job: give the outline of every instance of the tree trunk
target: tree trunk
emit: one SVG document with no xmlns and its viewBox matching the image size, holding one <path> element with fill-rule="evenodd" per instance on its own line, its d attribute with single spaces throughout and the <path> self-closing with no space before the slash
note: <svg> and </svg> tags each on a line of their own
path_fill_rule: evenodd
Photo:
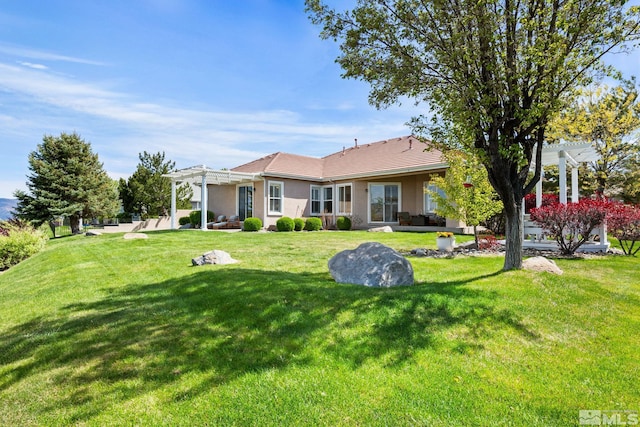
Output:
<svg viewBox="0 0 640 427">
<path fill-rule="evenodd" d="M 506 241 L 505 258 L 503 270 L 522 269 L 523 226 L 522 203 L 517 203 L 509 209 L 505 208 L 505 237 Z"/>
<path fill-rule="evenodd" d="M 80 216 L 76 214 L 69 216 L 69 218 L 70 226 L 72 234 L 78 234 L 81 232 L 80 227 Z"/>
</svg>

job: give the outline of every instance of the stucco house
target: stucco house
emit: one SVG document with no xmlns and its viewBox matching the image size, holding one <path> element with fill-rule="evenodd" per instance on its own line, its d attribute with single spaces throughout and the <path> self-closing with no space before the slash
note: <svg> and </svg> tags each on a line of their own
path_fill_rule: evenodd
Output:
<svg viewBox="0 0 640 427">
<path fill-rule="evenodd" d="M 274 225 L 280 217 L 321 217 L 326 225 L 331 227 L 339 216 L 350 216 L 355 228 L 366 228 L 385 225 L 402 226 L 439 226 L 458 227 L 457 221 L 446 221 L 434 215 L 435 205 L 426 191 L 432 174 L 444 174 L 447 167 L 439 150 L 425 150 L 426 145 L 411 135 L 372 143 L 356 144 L 321 158 L 278 152 L 228 170 L 212 170 L 200 165 L 167 174 L 172 179 L 173 187 L 179 182 L 196 181 L 200 185 L 205 206 L 217 215 L 238 215 L 242 221 L 248 217 L 259 217 L 266 228 Z M 399 212 L 410 213 L 399 216 Z"/>
</svg>

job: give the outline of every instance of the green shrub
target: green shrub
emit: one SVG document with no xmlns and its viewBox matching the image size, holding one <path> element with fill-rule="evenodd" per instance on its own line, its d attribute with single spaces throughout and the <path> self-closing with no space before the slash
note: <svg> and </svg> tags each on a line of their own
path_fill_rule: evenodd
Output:
<svg viewBox="0 0 640 427">
<path fill-rule="evenodd" d="M 350 230 L 352 225 L 351 220 L 349 217 L 342 216 L 337 218 L 336 224 L 338 229 L 341 230 Z"/>
<path fill-rule="evenodd" d="M 317 231 L 322 229 L 322 220 L 319 218 L 315 217 L 311 217 L 306 220 L 305 226 L 305 230 L 310 231 Z"/>
<path fill-rule="evenodd" d="M 294 221 L 292 218 L 288 217 L 285 216 L 278 219 L 276 223 L 276 227 L 278 231 L 285 232 L 289 232 L 294 230 L 294 225 L 295 227 Z"/>
<path fill-rule="evenodd" d="M 295 218 L 294 221 L 294 230 L 297 231 L 301 231 L 304 229 L 305 225 L 305 220 L 301 218 Z"/>
<path fill-rule="evenodd" d="M 41 230 L 34 229 L 31 225 L 21 222 L 0 222 L 0 271 L 8 268 L 30 257 L 44 248 L 47 237 Z"/>
<path fill-rule="evenodd" d="M 258 218 L 253 217 L 249 217 L 244 220 L 244 225 L 243 230 L 246 231 L 257 231 L 261 229 L 263 225 L 261 220 Z"/>
<path fill-rule="evenodd" d="M 189 214 L 190 222 L 193 226 L 195 228 L 197 228 L 201 226 L 201 211 L 199 210 L 194 210 Z M 215 220 L 215 216 L 213 212 L 211 211 L 207 211 L 207 224 L 208 222 L 212 222 Z"/>
<path fill-rule="evenodd" d="M 190 216 L 186 216 L 184 217 L 180 217 L 178 222 L 180 226 L 183 226 L 191 223 L 191 219 Z"/>
</svg>

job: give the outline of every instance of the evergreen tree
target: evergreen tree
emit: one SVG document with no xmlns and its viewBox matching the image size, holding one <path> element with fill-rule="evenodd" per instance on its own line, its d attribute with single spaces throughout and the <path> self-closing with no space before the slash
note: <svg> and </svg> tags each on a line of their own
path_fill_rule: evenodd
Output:
<svg viewBox="0 0 640 427">
<path fill-rule="evenodd" d="M 167 215 L 171 204 L 171 182 L 169 178 L 162 176 L 176 170 L 174 161 L 165 160 L 165 152 L 150 154 L 145 151 L 139 154 L 139 163 L 136 170 L 126 183 L 120 182 L 120 197 L 127 212 L 151 215 Z M 176 188 L 177 208 L 182 209 L 191 209 L 190 201 L 192 194 L 191 187 L 186 183 Z"/>
<path fill-rule="evenodd" d="M 27 178 L 27 186 L 30 192 L 16 191 L 13 195 L 19 200 L 15 212 L 17 217 L 34 222 L 37 225 L 50 221 L 55 217 L 68 216 L 72 233 L 80 233 L 80 218 L 92 218 L 115 215 L 118 208 L 117 190 L 114 183 L 105 172 L 97 154 L 93 154 L 90 143 L 85 142 L 77 133 L 68 134 L 62 133 L 57 137 L 46 134 L 43 138 L 43 143 L 38 145 L 36 150 L 29 155 L 29 169 L 31 173 Z"/>
</svg>

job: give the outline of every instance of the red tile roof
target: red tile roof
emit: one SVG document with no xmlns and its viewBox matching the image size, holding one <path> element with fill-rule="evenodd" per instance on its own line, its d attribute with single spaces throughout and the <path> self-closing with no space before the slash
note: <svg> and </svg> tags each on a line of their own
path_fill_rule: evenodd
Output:
<svg viewBox="0 0 640 427">
<path fill-rule="evenodd" d="M 261 172 L 270 175 L 296 178 L 324 180 L 414 172 L 437 169 L 445 167 L 441 152 L 437 150 L 425 151 L 426 145 L 413 136 L 405 136 L 387 140 L 350 147 L 322 158 L 310 157 L 278 152 L 232 169 L 238 172 Z"/>
</svg>

